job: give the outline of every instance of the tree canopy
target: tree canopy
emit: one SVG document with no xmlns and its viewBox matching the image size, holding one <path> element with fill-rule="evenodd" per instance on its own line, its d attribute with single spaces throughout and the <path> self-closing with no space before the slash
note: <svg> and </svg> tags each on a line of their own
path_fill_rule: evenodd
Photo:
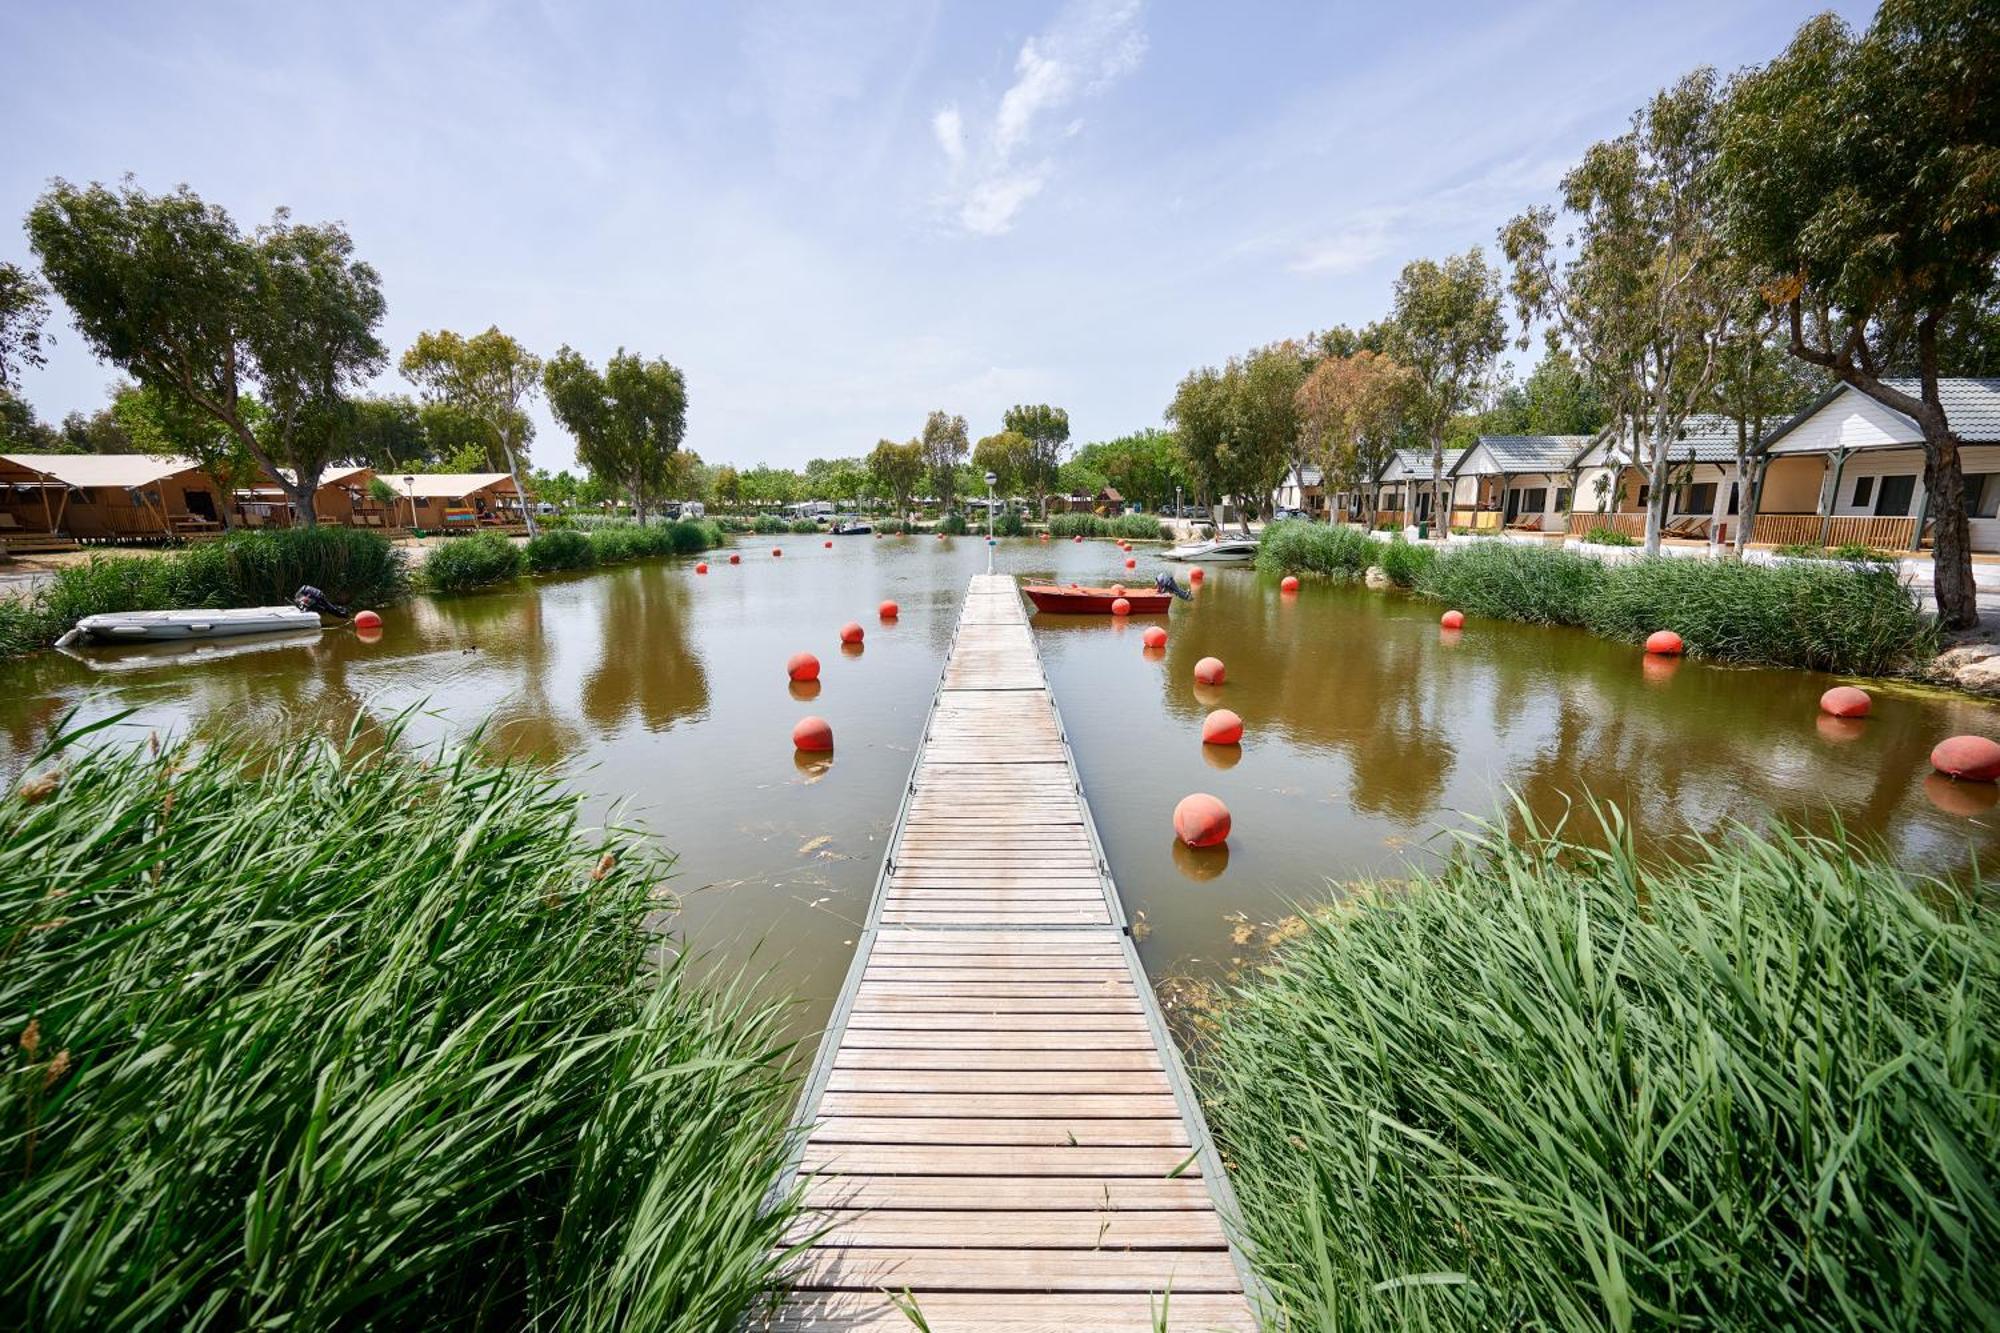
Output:
<svg viewBox="0 0 2000 1333">
<path fill-rule="evenodd" d="M 1038 506 L 1045 514 L 1047 494 L 1057 485 L 1060 464 L 1070 436 L 1070 424 L 1067 410 L 1046 404 L 1018 404 L 1006 409 L 1002 417 L 1003 430 L 1021 437 L 1029 443 L 1028 453 L 1021 459 L 1015 483 L 1008 489 L 1021 489 L 1034 497 Z"/>
<path fill-rule="evenodd" d="M 1395 283 L 1392 311 L 1377 333 L 1382 349 L 1408 373 L 1405 417 L 1432 452 L 1433 485 L 1441 489 L 1445 436 L 1452 419 L 1479 401 L 1491 384 L 1507 334 L 1502 308 L 1499 276 L 1477 247 L 1439 262 L 1425 259 L 1406 264 Z M 1438 513 L 1446 508 L 1440 499 Z"/>
<path fill-rule="evenodd" d="M 400 369 L 432 402 L 448 404 L 490 429 L 500 443 L 507 470 L 518 491 L 532 423 L 524 409 L 539 389 L 542 362 L 517 341 L 493 327 L 470 338 L 449 330 L 421 333 L 400 360 Z M 524 509 L 523 517 L 532 535 L 537 527 L 532 510 Z"/>
<path fill-rule="evenodd" d="M 912 495 L 925 476 L 928 465 L 922 442 L 916 439 L 900 444 L 882 438 L 867 457 L 867 465 L 873 487 L 879 494 L 892 497 L 899 518 L 908 516 Z"/>
<path fill-rule="evenodd" d="M 577 459 L 609 487 L 623 491 L 638 518 L 643 521 L 648 505 L 671 489 L 684 490 L 687 478 L 676 471 L 676 454 L 685 435 L 687 398 L 683 374 L 664 358 L 648 360 L 619 348 L 601 374 L 581 355 L 565 344 L 543 368 L 543 383 L 553 416 L 575 438 Z"/>
<path fill-rule="evenodd" d="M 949 512 L 959 488 L 957 469 L 966 459 L 970 447 L 965 417 L 948 414 L 940 410 L 931 412 L 927 418 L 920 437 L 930 484 L 945 511 Z"/>
</svg>

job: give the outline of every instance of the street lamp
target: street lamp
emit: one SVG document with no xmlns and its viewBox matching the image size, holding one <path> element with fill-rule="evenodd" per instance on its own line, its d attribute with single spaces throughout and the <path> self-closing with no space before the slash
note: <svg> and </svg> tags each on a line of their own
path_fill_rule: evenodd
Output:
<svg viewBox="0 0 2000 1333">
<path fill-rule="evenodd" d="M 414 475 L 405 475 L 403 479 L 406 487 L 406 496 L 409 502 L 410 510 L 410 526 L 413 531 L 416 527 L 416 516 L 414 504 Z"/>
<path fill-rule="evenodd" d="M 987 525 L 988 531 L 988 574 L 992 574 L 994 527 L 994 490 L 998 477 L 992 470 L 985 473 L 985 480 L 988 487 Z"/>
</svg>

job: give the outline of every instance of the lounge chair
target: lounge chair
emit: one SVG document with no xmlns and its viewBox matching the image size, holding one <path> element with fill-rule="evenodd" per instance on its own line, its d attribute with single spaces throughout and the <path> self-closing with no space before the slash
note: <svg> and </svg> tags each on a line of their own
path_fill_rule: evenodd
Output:
<svg viewBox="0 0 2000 1333">
<path fill-rule="evenodd" d="M 1542 523 L 1542 515 L 1530 515 L 1518 518 L 1506 525 L 1509 531 L 1532 532 L 1540 532 Z"/>
</svg>

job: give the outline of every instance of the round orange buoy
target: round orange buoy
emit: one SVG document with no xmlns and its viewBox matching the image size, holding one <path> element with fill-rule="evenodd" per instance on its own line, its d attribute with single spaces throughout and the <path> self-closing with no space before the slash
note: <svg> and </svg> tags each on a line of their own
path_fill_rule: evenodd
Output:
<svg viewBox="0 0 2000 1333">
<path fill-rule="evenodd" d="M 1073 541 L 1077 543 L 1082 543 L 1084 539 L 1082 535 L 1078 534 L 1073 537 Z"/>
<path fill-rule="evenodd" d="M 1930 760 L 1934 769 L 1945 776 L 1964 781 L 1993 782 L 2000 779 L 2000 744 L 1984 736 L 1962 735 L 1948 738 L 1932 750 Z"/>
<path fill-rule="evenodd" d="M 773 547 L 771 553 L 774 558 L 782 558 L 782 552 L 781 548 Z"/>
<path fill-rule="evenodd" d="M 1863 690 L 1852 686 L 1836 686 L 1824 692 L 1819 701 L 1819 707 L 1824 713 L 1841 718 L 1862 718 L 1868 716 L 1872 707 L 1871 697 Z"/>
<path fill-rule="evenodd" d="M 1136 559 L 1129 558 L 1124 561 L 1124 567 L 1128 569 L 1132 569 L 1136 568 Z"/>
<path fill-rule="evenodd" d="M 357 629 L 380 629 L 383 623 L 382 618 L 377 612 L 367 609 L 363 609 L 354 614 L 352 622 Z"/>
<path fill-rule="evenodd" d="M 740 554 L 732 553 L 728 558 L 728 563 L 734 565 L 740 564 L 741 558 Z"/>
<path fill-rule="evenodd" d="M 1131 604 L 1127 598 L 1120 596 L 1112 602 L 1111 611 L 1113 615 L 1122 617 L 1130 614 Z"/>
<path fill-rule="evenodd" d="M 1193 674 L 1196 682 L 1211 686 L 1223 684 L 1225 676 L 1224 663 L 1219 659 L 1211 656 L 1200 659 L 1195 665 Z"/>
<path fill-rule="evenodd" d="M 1662 630 L 1651 633 L 1645 641 L 1645 651 L 1649 654 L 1668 656 L 1676 656 L 1682 654 L 1685 650 L 1684 642 L 1680 635 L 1670 630 Z"/>
<path fill-rule="evenodd" d="M 862 642 L 864 637 L 863 627 L 857 622 L 848 622 L 840 629 L 840 638 L 843 644 L 857 644 Z"/>
<path fill-rule="evenodd" d="M 818 680 L 820 673 L 820 663 L 816 656 L 809 652 L 797 652 L 788 659 L 786 666 L 788 677 L 794 681 Z"/>
<path fill-rule="evenodd" d="M 1281 581 L 1281 591 L 1285 593 L 1295 593 L 1299 590 L 1300 582 L 1296 576 L 1287 575 Z"/>
<path fill-rule="evenodd" d="M 1465 618 L 1463 613 L 1455 609 L 1444 612 L 1440 619 L 1440 624 L 1442 628 L 1454 630 L 1463 629 Z"/>
<path fill-rule="evenodd" d="M 1167 642 L 1167 631 L 1159 626 L 1147 626 L 1142 635 L 1142 644 L 1148 648 L 1164 648 Z"/>
<path fill-rule="evenodd" d="M 1211 847 L 1225 842 L 1231 830 L 1231 819 L 1228 809 L 1219 799 L 1204 793 L 1195 793 L 1183 798 L 1176 806 L 1173 815 L 1175 834 L 1190 847 Z"/>
<path fill-rule="evenodd" d="M 1050 534 L 1045 531 L 1038 534 L 1038 540 L 1045 542 L 1050 540 Z"/>
<path fill-rule="evenodd" d="M 697 574 L 704 575 L 710 571 L 706 561 L 696 563 L 694 569 Z"/>
<path fill-rule="evenodd" d="M 795 725 L 792 734 L 795 749 L 810 752 L 830 751 L 833 747 L 833 739 L 830 724 L 823 718 L 816 716 L 806 716 Z"/>
<path fill-rule="evenodd" d="M 830 539 L 823 542 L 823 544 L 826 549 L 832 549 L 833 543 Z"/>
<path fill-rule="evenodd" d="M 885 600 L 878 606 L 878 614 L 881 619 L 890 620 L 896 619 L 899 615 L 899 608 L 898 603 L 892 600 Z"/>
<path fill-rule="evenodd" d="M 1215 745 L 1240 745 L 1244 730 L 1244 725 L 1239 715 L 1228 709 L 1218 709 L 1209 713 L 1203 722 L 1202 739 L 1204 744 Z"/>
<path fill-rule="evenodd" d="M 945 539 L 946 535 L 943 531 L 936 534 L 937 540 L 941 541 Z"/>
<path fill-rule="evenodd" d="M 1203 568 L 1199 566 L 1193 566 L 1189 572 L 1189 578 L 1191 583 L 1200 584 L 1205 578 L 1205 572 Z"/>
</svg>

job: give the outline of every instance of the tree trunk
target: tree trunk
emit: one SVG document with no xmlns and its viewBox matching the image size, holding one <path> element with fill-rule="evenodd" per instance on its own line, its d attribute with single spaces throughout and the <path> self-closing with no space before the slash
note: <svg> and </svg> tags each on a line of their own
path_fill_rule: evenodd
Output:
<svg viewBox="0 0 2000 1333">
<path fill-rule="evenodd" d="M 1658 556 L 1661 551 L 1663 526 L 1668 496 L 1666 484 L 1669 472 L 1669 450 L 1663 423 L 1656 418 L 1652 442 L 1652 455 L 1648 470 L 1650 490 L 1647 508 L 1644 549 L 1648 556 Z"/>
<path fill-rule="evenodd" d="M 508 466 L 509 475 L 514 487 L 517 499 L 521 506 L 523 519 L 531 539 L 538 535 L 538 529 L 526 496 L 520 485 L 518 465 L 511 440 L 511 433 L 502 431 L 500 437 Z"/>
<path fill-rule="evenodd" d="M 1943 628 L 1955 630 L 1974 627 L 1979 619 L 1970 548 L 1969 522 L 1965 511 L 1963 476 L 1957 441 L 1943 422 L 1924 421 L 1926 451 L 1925 484 L 1930 510 L 1935 516 L 1933 555 L 1934 594 Z M 1921 531 L 1914 533 L 1913 546 L 1921 545 Z"/>
<path fill-rule="evenodd" d="M 280 485 L 290 500 L 298 517 L 299 526 L 310 528 L 317 527 L 317 518 L 314 500 L 323 468 L 314 468 L 309 475 L 304 468 L 295 469 L 296 482 L 287 483 L 281 473 L 276 474 Z"/>
</svg>

